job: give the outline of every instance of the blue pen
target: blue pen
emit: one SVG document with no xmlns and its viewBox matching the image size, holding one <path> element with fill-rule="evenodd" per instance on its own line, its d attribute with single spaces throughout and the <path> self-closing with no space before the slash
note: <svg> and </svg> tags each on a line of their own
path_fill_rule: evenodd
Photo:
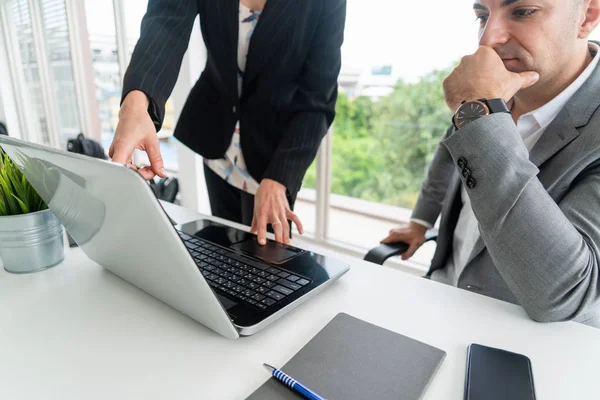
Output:
<svg viewBox="0 0 600 400">
<path fill-rule="evenodd" d="M 318 395 L 309 389 L 286 374 L 279 370 L 267 364 L 263 364 L 272 374 L 273 377 L 293 390 L 297 392 L 303 396 L 307 399 L 312 400 L 325 400 L 324 398 Z"/>
</svg>

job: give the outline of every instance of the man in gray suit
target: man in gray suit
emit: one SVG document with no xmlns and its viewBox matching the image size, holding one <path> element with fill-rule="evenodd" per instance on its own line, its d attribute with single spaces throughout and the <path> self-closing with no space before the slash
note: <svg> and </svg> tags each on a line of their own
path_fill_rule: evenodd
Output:
<svg viewBox="0 0 600 400">
<path fill-rule="evenodd" d="M 521 305 L 532 319 L 543 322 L 573 320 L 600 327 L 600 72 L 598 44 L 587 40 L 600 21 L 600 0 L 477 0 L 473 7 L 480 24 L 480 47 L 475 54 L 464 57 L 460 64 L 444 82 L 446 104 L 455 112 L 452 126 L 440 142 L 424 182 L 410 223 L 390 232 L 384 243 L 403 241 L 411 246 L 402 258 L 408 259 L 425 240 L 424 233 L 441 216 L 438 244 L 428 275 L 431 279 Z"/>
</svg>

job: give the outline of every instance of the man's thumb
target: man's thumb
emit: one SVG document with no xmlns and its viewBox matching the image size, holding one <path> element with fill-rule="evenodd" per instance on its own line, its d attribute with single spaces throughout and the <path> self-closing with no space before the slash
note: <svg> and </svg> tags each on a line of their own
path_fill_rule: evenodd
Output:
<svg viewBox="0 0 600 400">
<path fill-rule="evenodd" d="M 524 89 L 529 87 L 536 83 L 539 79 L 539 75 L 537 72 L 533 71 L 526 71 L 528 72 L 523 72 L 519 73 L 519 74 L 521 78 L 521 85 L 520 89 Z"/>
<path fill-rule="evenodd" d="M 420 246 L 417 242 L 413 241 L 410 245 L 408 249 L 402 254 L 401 255 L 403 260 L 406 260 L 412 257 L 416 251 Z"/>
</svg>

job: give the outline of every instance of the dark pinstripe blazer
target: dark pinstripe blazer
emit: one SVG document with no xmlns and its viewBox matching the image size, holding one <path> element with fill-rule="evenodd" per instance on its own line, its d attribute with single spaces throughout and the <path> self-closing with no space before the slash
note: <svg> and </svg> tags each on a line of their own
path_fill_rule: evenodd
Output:
<svg viewBox="0 0 600 400">
<path fill-rule="evenodd" d="M 258 181 L 267 177 L 284 184 L 292 198 L 297 194 L 306 171 L 315 157 L 320 143 L 334 117 L 337 97 L 337 79 L 341 65 L 341 53 L 347 0 L 268 0 L 251 40 L 243 83 L 242 95 L 238 98 L 237 77 L 237 53 L 239 0 L 150 0 L 146 14 L 142 22 L 141 35 L 124 78 L 123 98 L 130 90 L 141 90 L 151 99 L 150 112 L 158 131 L 164 118 L 164 105 L 174 86 L 189 39 L 195 17 L 199 13 L 202 33 L 207 49 L 207 63 L 204 71 L 190 93 L 177 124 L 174 136 L 201 156 L 211 159 L 222 157 L 230 144 L 236 121 L 240 121 L 242 150 L 250 174 Z"/>
</svg>

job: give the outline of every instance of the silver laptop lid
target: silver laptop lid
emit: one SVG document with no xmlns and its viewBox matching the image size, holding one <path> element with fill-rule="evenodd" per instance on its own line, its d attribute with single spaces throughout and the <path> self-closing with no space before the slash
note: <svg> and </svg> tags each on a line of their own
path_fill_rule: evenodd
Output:
<svg viewBox="0 0 600 400">
<path fill-rule="evenodd" d="M 127 281 L 227 338 L 233 339 L 239 337 L 238 332 L 212 290 L 203 277 L 148 184 L 138 173 L 119 164 L 57 150 L 11 138 L 0 136 L 0 146 L 23 172 L 26 177 L 81 248 L 93 261 Z"/>
</svg>

